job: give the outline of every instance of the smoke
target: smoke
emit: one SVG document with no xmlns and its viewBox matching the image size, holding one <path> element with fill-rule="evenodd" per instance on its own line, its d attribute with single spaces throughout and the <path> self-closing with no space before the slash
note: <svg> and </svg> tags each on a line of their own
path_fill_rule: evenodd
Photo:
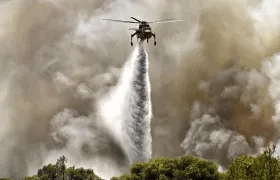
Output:
<svg viewBox="0 0 280 180">
<path fill-rule="evenodd" d="M 107 0 L 103 1 L 49 0 L 1 1 L 0 36 L 1 41 L 0 60 L 0 105 L 1 109 L 0 132 L 0 176 L 11 176 L 17 179 L 23 175 L 36 173 L 36 169 L 46 163 L 55 161 L 63 153 L 71 164 L 94 168 L 99 175 L 109 177 L 124 171 L 131 162 L 146 160 L 150 155 L 149 137 L 143 135 L 138 139 L 129 132 L 125 138 L 121 133 L 134 129 L 140 132 L 144 130 L 131 122 L 131 128 L 120 130 L 123 124 L 115 122 L 122 121 L 129 122 L 129 116 L 108 121 L 109 116 L 113 117 L 125 99 L 119 98 L 120 104 L 111 103 L 112 108 L 100 111 L 102 99 L 110 95 L 117 83 L 121 73 L 121 68 L 130 53 L 130 37 L 127 29 L 132 25 L 101 21 L 102 18 L 126 19 L 131 16 L 144 20 L 155 20 L 168 18 L 185 19 L 182 23 L 151 25 L 157 36 L 157 46 L 146 44 L 149 62 L 151 89 L 151 101 L 153 105 L 153 118 L 151 122 L 151 131 L 153 139 L 152 147 L 153 157 L 192 154 L 218 161 L 221 165 L 226 166 L 229 157 L 244 153 L 256 153 L 270 141 L 277 141 L 279 127 L 278 114 L 277 70 L 274 60 L 280 56 L 273 56 L 280 48 L 279 2 L 271 0 L 235 0 L 222 0 L 203 1 L 191 0 L 162 1 Z M 237 60 L 233 66 L 224 66 L 233 59 Z M 132 144 L 125 144 L 124 139 L 131 139 Z M 143 151 L 137 151 L 134 145 L 140 146 Z M 149 119 L 149 113 L 141 119 Z M 147 127 L 144 134 L 150 131 Z M 109 169 L 105 173 L 102 169 Z"/>
<path fill-rule="evenodd" d="M 271 1 L 263 1 L 259 6 L 243 1 L 236 1 L 231 3 L 223 2 L 216 6 L 215 3 L 206 7 L 201 15 L 199 23 L 199 35 L 197 38 L 200 42 L 194 51 L 185 56 L 181 65 L 182 67 L 179 76 L 180 81 L 176 88 L 178 88 L 177 94 L 181 98 L 177 98 L 178 102 L 178 111 L 183 121 L 188 122 L 184 128 L 189 129 L 181 145 L 187 154 L 191 154 L 217 161 L 221 165 L 226 167 L 232 157 L 243 154 L 255 154 L 260 152 L 268 143 L 276 141 L 278 132 L 277 127 L 272 118 L 275 114 L 274 107 L 274 101 L 278 100 L 272 97 L 268 88 L 270 84 L 270 80 L 265 73 L 260 71 L 262 63 L 266 56 L 271 56 L 278 51 L 279 42 L 271 38 L 280 36 L 274 30 L 280 27 L 270 24 L 271 20 L 279 16 L 279 14 L 271 14 L 268 16 L 264 13 L 275 4 Z M 271 26 L 270 34 L 265 34 Z M 263 18 L 268 18 L 271 19 L 265 22 Z"/>
<path fill-rule="evenodd" d="M 235 157 L 242 154 L 255 154 L 260 152 L 261 147 L 267 146 L 270 142 L 275 140 L 277 130 L 272 120 L 273 110 L 272 101 L 269 95 L 267 88 L 269 84 L 268 78 L 255 70 L 249 70 L 243 69 L 237 66 L 231 66 L 217 73 L 212 77 L 206 81 L 200 84 L 200 90 L 204 93 L 206 98 L 205 102 L 196 101 L 193 105 L 190 114 L 190 118 L 191 124 L 186 136 L 182 145 L 187 154 L 193 154 L 205 158 L 215 160 L 222 166 L 226 166 L 231 158 Z"/>
</svg>

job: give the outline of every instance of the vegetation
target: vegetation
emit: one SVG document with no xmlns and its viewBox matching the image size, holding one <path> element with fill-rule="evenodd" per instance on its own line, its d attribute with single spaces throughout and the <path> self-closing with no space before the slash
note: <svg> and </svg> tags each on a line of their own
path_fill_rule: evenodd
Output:
<svg viewBox="0 0 280 180">
<path fill-rule="evenodd" d="M 191 156 L 185 156 L 177 158 L 161 158 L 153 159 L 146 163 L 137 163 L 132 166 L 129 173 L 125 174 L 120 177 L 114 177 L 110 180 L 206 180 L 204 179 L 211 180 L 280 180 L 280 161 L 275 157 L 272 156 L 275 151 L 275 145 L 267 148 L 262 154 L 255 157 L 252 157 L 245 155 L 233 158 L 226 172 L 222 173 L 218 172 L 218 166 L 214 162 Z M 67 161 L 66 157 L 62 156 L 57 160 L 56 164 L 51 164 L 43 166 L 42 168 L 38 170 L 37 175 L 30 177 L 25 177 L 25 180 L 103 180 L 96 175 L 92 169 L 75 168 L 75 166 L 69 167 L 65 165 Z M 11 180 L 7 178 L 0 178 L 0 180 Z"/>
<path fill-rule="evenodd" d="M 276 180 L 280 179 L 280 162 L 278 158 L 272 156 L 275 151 L 275 145 L 271 146 L 273 147 L 268 147 L 264 152 L 256 157 L 252 157 L 244 155 L 236 158 L 231 162 L 225 174 L 225 179 L 230 180 L 240 179 L 243 180 L 243 179 L 250 180 Z"/>
<path fill-rule="evenodd" d="M 51 164 L 44 166 L 40 169 L 38 170 L 37 175 L 30 177 L 25 177 L 25 179 L 23 180 L 104 180 L 102 179 L 96 175 L 92 169 L 76 168 L 74 167 L 76 166 L 68 167 L 67 169 L 66 164 L 67 160 L 65 156 L 62 156 L 57 160 L 56 164 Z"/>
<path fill-rule="evenodd" d="M 177 180 L 189 179 L 198 180 L 217 180 L 221 177 L 218 171 L 218 167 L 215 163 L 195 157 L 189 156 L 182 156 L 184 157 L 171 159 L 167 158 L 161 158 L 152 160 L 148 163 L 141 163 L 135 164 L 131 167 L 130 174 L 126 174 L 118 178 L 114 177 L 112 180 L 141 180 L 149 180 L 153 179 L 166 180 L 172 179 Z"/>
</svg>

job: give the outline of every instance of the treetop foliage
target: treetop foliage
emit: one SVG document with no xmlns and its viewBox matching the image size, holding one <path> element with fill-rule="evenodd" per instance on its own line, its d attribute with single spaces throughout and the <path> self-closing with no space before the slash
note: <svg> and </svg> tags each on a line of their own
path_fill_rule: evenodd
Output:
<svg viewBox="0 0 280 180">
<path fill-rule="evenodd" d="M 126 174 L 118 178 L 113 176 L 112 180 L 152 180 L 150 179 L 169 180 L 169 179 L 176 180 L 188 179 L 199 180 L 218 180 L 221 175 L 218 171 L 218 165 L 211 161 L 201 159 L 197 157 L 187 156 L 182 156 L 184 157 L 169 159 L 171 158 L 162 158 L 154 159 L 146 163 L 136 163 L 131 167 L 130 174 Z"/>
</svg>

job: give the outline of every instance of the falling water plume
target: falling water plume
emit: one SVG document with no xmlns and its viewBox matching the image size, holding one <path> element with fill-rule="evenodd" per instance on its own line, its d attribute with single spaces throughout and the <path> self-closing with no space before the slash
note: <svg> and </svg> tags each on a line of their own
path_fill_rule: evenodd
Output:
<svg viewBox="0 0 280 180">
<path fill-rule="evenodd" d="M 114 132 L 119 138 L 119 140 L 129 160 L 130 164 L 137 162 L 141 162 L 146 161 L 151 158 L 151 134 L 150 123 L 152 115 L 150 93 L 150 84 L 148 72 L 148 56 L 141 42 L 135 49 L 130 60 L 124 65 L 123 72 L 120 78 L 119 84 L 116 87 L 111 93 L 111 95 L 105 98 L 101 102 L 100 114 L 107 123 L 113 133 Z M 113 109 L 110 114 L 104 112 L 109 109 Z M 109 126 L 111 123 L 120 124 L 113 127 Z"/>
<path fill-rule="evenodd" d="M 131 86 L 131 91 L 127 95 L 126 99 L 128 103 L 126 107 L 128 111 L 126 116 L 124 120 L 125 124 L 125 130 L 131 143 L 129 143 L 130 149 L 130 157 L 131 163 L 146 161 L 151 158 L 151 143 L 152 143 L 150 131 L 150 122 L 152 114 L 151 109 L 150 89 L 150 85 L 148 71 L 148 56 L 143 46 L 143 42 L 140 42 L 136 49 L 136 53 L 133 58 L 131 64 L 132 65 L 131 70 L 133 70 Z"/>
</svg>

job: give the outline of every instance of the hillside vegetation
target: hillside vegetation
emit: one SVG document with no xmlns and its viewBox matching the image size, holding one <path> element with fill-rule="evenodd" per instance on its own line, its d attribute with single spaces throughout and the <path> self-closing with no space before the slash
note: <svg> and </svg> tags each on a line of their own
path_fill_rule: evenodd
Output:
<svg viewBox="0 0 280 180">
<path fill-rule="evenodd" d="M 273 156 L 275 149 L 275 144 L 274 146 L 269 147 L 261 154 L 255 157 L 244 155 L 234 158 L 229 165 L 227 170 L 223 173 L 218 172 L 218 165 L 211 161 L 191 156 L 184 156 L 176 158 L 159 158 L 153 159 L 146 163 L 139 163 L 135 164 L 130 168 L 130 172 L 119 177 L 114 177 L 110 180 L 207 180 L 273 180 L 280 180 L 280 164 L 278 158 Z M 37 174 L 31 177 L 25 177 L 25 180 L 103 180 L 96 175 L 92 169 L 76 168 L 75 166 L 69 167 L 66 166 L 67 160 L 65 156 L 61 156 L 55 164 L 44 165 L 41 169 L 38 169 Z M 8 178 L 0 178 L 0 180 L 11 180 Z"/>
</svg>

